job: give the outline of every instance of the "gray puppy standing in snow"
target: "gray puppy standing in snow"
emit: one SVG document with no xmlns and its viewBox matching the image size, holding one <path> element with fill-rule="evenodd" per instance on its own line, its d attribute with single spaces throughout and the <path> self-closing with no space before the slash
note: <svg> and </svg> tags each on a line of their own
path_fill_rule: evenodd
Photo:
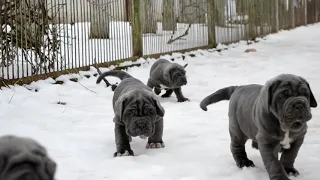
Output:
<svg viewBox="0 0 320 180">
<path fill-rule="evenodd" d="M 48 155 L 46 149 L 33 139 L 29 138 L 21 137 L 10 135 L 0 136 L 0 180 L 54 180 L 56 169 L 56 164 Z"/>
<path fill-rule="evenodd" d="M 181 87 L 187 84 L 187 81 L 185 68 L 186 68 L 188 64 L 186 64 L 182 66 L 176 63 L 173 63 L 167 60 L 163 59 L 158 59 L 152 66 L 150 70 L 149 78 L 147 83 L 147 87 L 154 88 L 154 92 L 158 95 L 161 93 L 161 89 L 165 89 L 166 91 L 167 92 L 160 97 L 166 98 L 171 96 L 173 92 L 175 93 L 177 98 L 178 102 L 183 102 L 189 100 L 189 99 L 185 97 L 182 93 Z"/>
<path fill-rule="evenodd" d="M 141 138 L 148 137 L 148 142 L 145 148 L 162 148 L 165 146 L 162 139 L 163 133 L 163 119 L 165 112 L 164 108 L 162 107 L 158 98 L 149 87 L 147 87 L 144 83 L 125 72 L 121 71 L 112 70 L 101 74 L 95 82 L 100 83 L 103 78 L 107 76 L 115 76 L 122 80 L 116 88 L 115 88 L 112 102 L 115 116 L 113 120 L 115 124 L 115 139 L 117 151 L 114 154 L 114 156 L 135 156 L 130 146 L 131 137 L 141 136 Z"/>
<path fill-rule="evenodd" d="M 221 89 L 203 99 L 200 104 L 200 107 L 207 112 L 207 105 L 218 102 L 222 100 L 230 100 L 229 105 L 229 131 L 231 139 L 231 151 L 235 161 L 239 167 L 253 167 L 254 163 L 248 159 L 245 149 L 245 144 L 248 139 L 252 139 L 252 147 L 259 149 L 263 162 L 271 180 L 289 180 L 287 175 L 292 174 L 296 176 L 300 174 L 294 167 L 294 163 L 307 131 L 307 122 L 312 118 L 311 109 L 317 107 L 317 102 L 307 81 L 302 77 L 290 74 L 281 74 L 266 82 L 264 86 L 255 84 L 240 86 L 232 86 Z M 282 152 L 280 160 L 278 160 L 278 152 Z"/>
</svg>

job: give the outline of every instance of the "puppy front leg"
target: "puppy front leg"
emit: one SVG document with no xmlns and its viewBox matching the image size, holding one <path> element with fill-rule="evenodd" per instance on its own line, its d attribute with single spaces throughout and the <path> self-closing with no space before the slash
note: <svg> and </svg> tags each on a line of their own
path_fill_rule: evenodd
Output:
<svg viewBox="0 0 320 180">
<path fill-rule="evenodd" d="M 287 176 L 283 166 L 279 160 L 278 161 L 279 144 L 277 143 L 271 143 L 267 144 L 258 144 L 259 146 L 259 150 L 265 167 L 269 175 L 270 180 L 290 180 Z"/>
<path fill-rule="evenodd" d="M 176 95 L 178 102 L 190 101 L 189 100 L 189 99 L 183 96 L 182 91 L 180 86 L 179 88 L 177 88 L 173 89 L 173 90 Z"/>
<path fill-rule="evenodd" d="M 159 121 L 155 123 L 155 131 L 154 135 L 148 138 L 148 142 L 146 146 L 147 149 L 164 148 L 165 146 L 165 145 L 162 139 L 163 135 L 163 119 L 162 117 L 160 121 L 159 119 Z"/>
<path fill-rule="evenodd" d="M 290 149 L 283 149 L 282 155 L 281 156 L 280 161 L 284 167 L 285 170 L 288 175 L 292 174 L 294 176 L 298 176 L 299 174 L 299 173 L 294 167 L 294 163 L 297 156 L 300 148 L 303 143 L 304 139 L 304 136 L 294 141 L 291 145 Z"/>
<path fill-rule="evenodd" d="M 130 139 L 128 135 L 126 134 L 125 127 L 124 125 L 116 124 L 115 125 L 115 130 L 114 128 L 115 134 L 115 140 L 117 152 L 114 153 L 114 157 L 123 156 L 134 156 L 134 152 L 131 150 L 130 143 Z"/>
</svg>

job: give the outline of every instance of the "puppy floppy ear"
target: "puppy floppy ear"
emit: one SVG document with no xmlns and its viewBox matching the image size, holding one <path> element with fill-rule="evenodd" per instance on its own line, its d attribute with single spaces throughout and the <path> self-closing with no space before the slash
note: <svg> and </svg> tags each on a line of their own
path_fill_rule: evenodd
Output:
<svg viewBox="0 0 320 180">
<path fill-rule="evenodd" d="M 151 96 L 153 97 L 151 97 L 154 102 L 154 104 L 156 108 L 157 114 L 162 117 L 164 117 L 165 111 L 163 107 L 162 107 L 158 98 L 153 95 Z"/>
<path fill-rule="evenodd" d="M 171 81 L 171 77 L 172 71 L 170 70 L 173 70 L 169 67 L 166 67 L 163 72 L 163 78 L 169 81 Z"/>
<path fill-rule="evenodd" d="M 306 83 L 310 92 L 310 103 L 309 101 L 310 107 L 316 108 L 318 105 L 316 98 L 314 96 L 309 84 L 307 80 L 301 77 L 300 77 L 304 83 Z"/>
<path fill-rule="evenodd" d="M 316 108 L 317 106 L 317 102 L 310 87 L 308 83 L 308 87 L 310 91 L 310 107 Z"/>
<path fill-rule="evenodd" d="M 46 172 L 48 173 L 49 177 L 54 177 L 57 169 L 57 164 L 54 160 L 49 157 L 46 157 L 45 168 Z"/>
<path fill-rule="evenodd" d="M 119 97 L 117 101 L 115 103 L 115 108 L 114 106 L 115 110 L 117 116 L 118 115 L 120 119 L 119 118 L 120 122 L 122 120 L 122 116 L 125 108 L 125 103 L 127 103 L 129 96 L 127 94 L 123 94 L 123 95 Z"/>
<path fill-rule="evenodd" d="M 262 87 L 260 96 L 261 96 L 263 103 L 264 106 L 268 112 L 270 112 L 270 108 L 272 104 L 272 103 L 274 88 L 280 83 L 282 82 L 280 80 L 276 80 L 272 79 L 272 80 L 267 81 L 265 85 Z"/>
<path fill-rule="evenodd" d="M 188 65 L 188 63 L 184 65 L 183 68 L 185 69 Z"/>
<path fill-rule="evenodd" d="M 311 89 L 309 84 L 306 79 L 305 79 L 301 77 L 299 78 L 305 83 L 306 83 L 310 93 L 310 103 L 309 101 L 310 107 L 316 108 L 317 106 L 317 102 Z"/>
</svg>

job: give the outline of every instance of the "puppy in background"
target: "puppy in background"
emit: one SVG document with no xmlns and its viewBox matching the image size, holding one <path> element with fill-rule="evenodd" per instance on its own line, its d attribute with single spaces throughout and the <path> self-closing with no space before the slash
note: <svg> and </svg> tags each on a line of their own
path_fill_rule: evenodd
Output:
<svg viewBox="0 0 320 180">
<path fill-rule="evenodd" d="M 164 108 L 162 107 L 158 98 L 149 87 L 148 87 L 142 82 L 123 71 L 112 70 L 101 74 L 95 83 L 100 83 L 103 78 L 107 76 L 115 76 L 122 80 L 115 89 L 112 102 L 113 106 L 114 114 L 115 115 L 113 120 L 115 124 L 115 141 L 117 150 L 114 154 L 114 157 L 121 156 L 135 156 L 130 146 L 131 137 L 139 136 L 142 138 L 148 137 L 148 142 L 145 148 L 164 148 L 165 146 L 162 139 L 163 133 L 163 119 L 165 112 Z"/>
<path fill-rule="evenodd" d="M 182 66 L 176 63 L 172 63 L 169 61 L 164 59 L 160 59 L 155 62 L 152 66 L 150 70 L 149 77 L 147 84 L 148 87 L 153 88 L 156 95 L 158 95 L 161 93 L 161 89 L 165 89 L 166 93 L 161 96 L 163 98 L 167 98 L 171 96 L 174 91 L 178 101 L 179 102 L 189 101 L 189 99 L 185 97 L 182 93 L 181 87 L 187 84 L 187 81 L 185 68 L 186 68 L 188 64 L 186 64 Z"/>
<path fill-rule="evenodd" d="M 4 136 L 0 136 L 0 180 L 54 180 L 56 169 L 56 164 L 48 155 L 46 149 L 33 139 L 29 138 L 21 137 L 10 135 L 6 135 Z"/>
<path fill-rule="evenodd" d="M 300 148 L 302 146 L 308 128 L 307 123 L 312 118 L 311 109 L 317 107 L 317 102 L 315 98 L 308 82 L 302 77 L 291 74 L 281 74 L 266 82 L 264 86 L 256 84 L 226 87 L 218 90 L 201 101 L 200 106 L 206 112 L 208 104 L 216 103 L 223 100 L 230 100 L 229 105 L 229 130 L 231 141 L 231 152 L 236 163 L 240 168 L 245 167 L 252 167 L 256 165 L 248 158 L 245 148 L 245 144 L 248 139 L 252 139 L 252 147 L 259 150 L 265 167 L 269 175 L 270 180 L 291 180 L 286 176 L 291 174 L 295 176 L 299 175 L 299 171 L 295 169 L 294 164 Z M 278 152 L 282 152 L 280 160 L 278 160 Z"/>
</svg>

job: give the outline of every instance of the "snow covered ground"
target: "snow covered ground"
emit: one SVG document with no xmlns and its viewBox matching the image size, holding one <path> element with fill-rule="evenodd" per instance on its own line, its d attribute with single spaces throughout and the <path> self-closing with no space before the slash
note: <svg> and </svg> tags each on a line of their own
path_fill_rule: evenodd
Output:
<svg viewBox="0 0 320 180">
<path fill-rule="evenodd" d="M 269 36 L 261 42 L 247 46 L 243 41 L 237 44 L 230 45 L 230 49 L 222 53 L 202 50 L 192 52 L 196 57 L 186 56 L 185 62 L 181 60 L 181 54 L 174 54 L 177 62 L 182 64 L 187 63 L 188 85 L 183 88 L 184 95 L 192 100 L 189 102 L 177 103 L 174 95 L 168 99 L 160 99 L 166 111 L 164 127 L 164 140 L 166 145 L 165 149 L 149 150 L 145 149 L 146 140 L 134 138 L 132 144 L 136 157 L 122 157 L 116 158 L 112 156 L 115 150 L 113 126 L 113 113 L 111 102 L 113 92 L 102 83 L 96 86 L 94 76 L 88 79 L 84 77 L 78 82 L 67 81 L 62 85 L 53 85 L 49 83 L 54 80 L 48 79 L 32 83 L 30 87 L 37 88 L 39 92 L 32 92 L 21 86 L 15 86 L 11 89 L 4 88 L 0 93 L 0 134 L 14 134 L 34 138 L 47 147 L 50 154 L 58 163 L 57 180 L 101 180 L 105 179 L 116 180 L 142 180 L 146 179 L 163 180 L 210 180 L 214 179 L 223 180 L 269 180 L 258 151 L 252 149 L 248 140 L 247 149 L 248 157 L 255 162 L 256 168 L 245 168 L 241 170 L 236 167 L 229 149 L 229 139 L 227 113 L 228 101 L 209 106 L 207 113 L 199 109 L 199 102 L 206 96 L 219 88 L 231 85 L 254 83 L 262 84 L 267 80 L 281 73 L 292 73 L 304 76 L 309 82 L 316 98 L 320 103 L 320 58 L 320 23 Z M 315 180 L 318 175 L 320 160 L 320 109 L 313 109 L 313 120 L 310 121 L 308 133 L 295 164 L 301 175 L 291 179 L 304 180 Z M 149 69 L 155 59 L 148 59 L 146 64 L 141 67 L 135 67 L 128 69 L 129 73 L 145 82 L 147 81 Z M 246 48 L 255 48 L 258 52 L 250 53 L 243 53 Z M 111 83 L 120 80 L 110 77 Z M 80 74 L 94 74 L 94 70 Z M 64 101 L 66 105 L 56 104 Z M 60 78 L 65 80 L 67 75 Z"/>
</svg>

